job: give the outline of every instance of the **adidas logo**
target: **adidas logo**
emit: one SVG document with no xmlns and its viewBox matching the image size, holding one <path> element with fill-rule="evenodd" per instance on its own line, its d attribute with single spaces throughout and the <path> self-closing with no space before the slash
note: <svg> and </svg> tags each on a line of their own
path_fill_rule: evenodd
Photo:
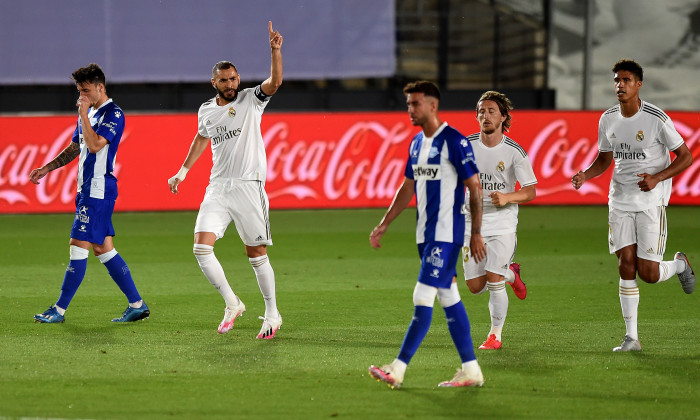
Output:
<svg viewBox="0 0 700 420">
<path fill-rule="evenodd" d="M 654 250 L 651 248 L 650 248 L 645 252 L 652 254 L 650 253 L 654 253 Z"/>
<path fill-rule="evenodd" d="M 256 241 L 261 241 L 265 239 L 261 236 L 258 236 L 256 239 Z"/>
<path fill-rule="evenodd" d="M 614 135 L 614 131 L 610 137 L 612 140 L 612 138 L 616 138 L 615 133 Z"/>
</svg>

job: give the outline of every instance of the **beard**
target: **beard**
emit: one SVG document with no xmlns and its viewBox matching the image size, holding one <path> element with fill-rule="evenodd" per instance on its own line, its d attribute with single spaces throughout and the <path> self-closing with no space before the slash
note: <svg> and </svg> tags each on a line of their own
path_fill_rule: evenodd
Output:
<svg viewBox="0 0 700 420">
<path fill-rule="evenodd" d="M 224 100 L 228 102 L 231 102 L 235 100 L 237 96 L 238 90 L 237 88 L 234 88 L 232 94 L 228 94 L 224 91 L 217 88 L 216 89 L 219 97 Z"/>
<path fill-rule="evenodd" d="M 499 123 L 497 124 L 492 124 L 488 127 L 483 127 L 482 125 L 482 133 L 489 135 L 494 133 L 495 132 L 500 128 L 501 124 Z"/>
</svg>

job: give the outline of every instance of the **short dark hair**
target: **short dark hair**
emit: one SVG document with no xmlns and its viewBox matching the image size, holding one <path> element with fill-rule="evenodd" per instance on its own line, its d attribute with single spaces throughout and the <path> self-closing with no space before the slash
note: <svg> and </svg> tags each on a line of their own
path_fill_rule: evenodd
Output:
<svg viewBox="0 0 700 420">
<path fill-rule="evenodd" d="M 106 81 L 104 72 L 99 65 L 94 63 L 90 63 L 90 64 L 84 67 L 80 68 L 76 70 L 72 73 L 72 79 L 78 84 L 87 82 L 96 85 L 100 83 L 106 86 Z"/>
<path fill-rule="evenodd" d="M 620 59 L 613 67 L 611 72 L 616 73 L 622 70 L 632 72 L 639 81 L 643 81 L 643 71 L 642 67 L 638 63 L 633 60 L 629 59 Z"/>
<path fill-rule="evenodd" d="M 497 91 L 487 91 L 482 94 L 479 100 L 478 100 L 476 108 L 478 113 L 479 104 L 485 100 L 489 100 L 493 101 L 497 104 L 501 114 L 506 117 L 502 125 L 504 132 L 508 132 L 512 122 L 512 115 L 510 115 L 509 111 L 514 109 L 512 104 L 510 100 L 506 96 L 506 95 Z"/>
<path fill-rule="evenodd" d="M 220 62 L 216 63 L 212 69 L 212 76 L 215 76 L 217 71 L 222 70 L 233 68 L 237 73 L 237 70 L 234 64 L 229 61 L 218 61 Z"/>
<path fill-rule="evenodd" d="M 426 96 L 430 96 L 440 100 L 440 92 L 437 86 L 433 83 L 429 81 L 418 81 L 409 83 L 404 87 L 403 92 L 406 95 L 410 93 L 422 93 Z"/>
</svg>

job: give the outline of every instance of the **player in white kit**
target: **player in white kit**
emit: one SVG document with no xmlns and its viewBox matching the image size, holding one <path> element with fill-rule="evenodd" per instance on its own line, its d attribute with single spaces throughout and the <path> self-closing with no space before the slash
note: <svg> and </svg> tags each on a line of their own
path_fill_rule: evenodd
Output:
<svg viewBox="0 0 700 420">
<path fill-rule="evenodd" d="M 513 108 L 509 99 L 501 93 L 494 91 L 486 91 L 477 102 L 476 117 L 480 126 L 480 132 L 470 135 L 468 139 L 473 148 L 483 191 L 483 208 L 482 233 L 487 249 L 486 259 L 479 262 L 470 257 L 469 249 L 465 247 L 463 254 L 463 264 L 465 279 L 472 294 L 479 294 L 488 289 L 490 294 L 488 306 L 491 318 L 491 328 L 486 340 L 478 349 L 499 349 L 503 346 L 501 334 L 508 308 L 508 297 L 505 287 L 506 283 L 510 284 L 519 299 L 525 299 L 527 290 L 520 277 L 520 265 L 513 262 L 517 242 L 518 204 L 530 201 L 535 198 L 537 180 L 526 152 L 519 144 L 504 134 L 510 128 L 512 117 L 509 112 Z M 465 237 L 465 244 L 469 243 L 471 216 L 469 212 L 465 211 L 466 222 Z M 516 191 L 517 181 L 521 187 Z"/>
<path fill-rule="evenodd" d="M 275 31 L 269 21 L 269 38 L 271 50 L 271 73 L 269 78 L 254 88 L 240 89 L 240 77 L 234 65 L 227 61 L 218 62 L 213 68 L 211 82 L 218 94 L 200 107 L 198 114 L 198 130 L 180 171 L 168 181 L 170 190 L 176 194 L 188 171 L 201 155 L 207 146 L 211 146 L 213 164 L 209 183 L 196 220 L 193 252 L 205 276 L 217 289 L 225 300 L 226 305 L 224 317 L 218 328 L 218 333 L 227 333 L 233 326 L 235 319 L 245 312 L 245 305 L 234 293 L 213 250 L 216 240 L 222 238 L 229 224 L 233 222 L 245 246 L 246 253 L 253 268 L 265 303 L 265 314 L 262 326 L 257 338 L 272 339 L 283 322 L 276 303 L 274 272 L 267 255 L 267 246 L 272 244 L 269 221 L 268 198 L 264 188 L 267 168 L 266 154 L 260 127 L 262 114 L 270 98 L 282 84 L 283 72 L 281 49 L 283 39 L 279 31 Z"/>
<path fill-rule="evenodd" d="M 614 171 L 609 190 L 609 251 L 617 255 L 620 278 L 619 283 L 619 294 L 623 317 L 626 325 L 626 334 L 621 345 L 612 351 L 638 351 L 642 349 L 638 338 L 637 323 L 639 292 L 636 276 L 648 283 L 656 283 L 665 281 L 677 274 L 684 292 L 690 294 L 694 291 L 695 277 L 685 253 L 676 252 L 673 260 L 663 261 L 667 235 L 666 212 L 671 193 L 671 179 L 692 165 L 692 156 L 683 139 L 676 130 L 670 118 L 659 108 L 638 98 L 643 79 L 643 70 L 639 64 L 631 60 L 620 60 L 613 67 L 615 89 L 619 104 L 605 111 L 599 120 L 598 139 L 599 152 L 593 163 L 584 171 L 580 171 L 571 178 L 574 189 L 579 189 L 585 181 L 600 175 L 615 161 Z M 669 150 L 677 157 L 671 162 Z"/>
</svg>

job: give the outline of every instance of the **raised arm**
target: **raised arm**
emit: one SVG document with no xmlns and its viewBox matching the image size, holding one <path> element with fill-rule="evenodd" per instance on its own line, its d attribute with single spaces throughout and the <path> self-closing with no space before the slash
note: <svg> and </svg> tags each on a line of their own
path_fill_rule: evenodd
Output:
<svg viewBox="0 0 700 420">
<path fill-rule="evenodd" d="M 90 153 L 97 153 L 108 144 L 107 139 L 97 134 L 91 126 L 88 114 L 90 106 L 89 98 L 81 94 L 78 99 L 76 104 L 80 118 L 80 121 L 84 142 Z"/>
<path fill-rule="evenodd" d="M 274 95 L 280 86 L 281 86 L 283 78 L 283 64 L 281 51 L 281 47 L 283 42 L 283 38 L 279 31 L 273 31 L 272 21 L 269 21 L 269 39 L 271 51 L 271 68 L 270 77 L 262 83 L 261 88 L 264 93 L 269 96 Z"/>
<path fill-rule="evenodd" d="M 185 160 L 179 172 L 168 180 L 169 187 L 172 193 L 177 194 L 178 192 L 178 185 L 185 179 L 186 175 L 189 170 L 199 158 L 209 143 L 210 139 L 203 137 L 198 132 L 193 140 Z"/>
</svg>

